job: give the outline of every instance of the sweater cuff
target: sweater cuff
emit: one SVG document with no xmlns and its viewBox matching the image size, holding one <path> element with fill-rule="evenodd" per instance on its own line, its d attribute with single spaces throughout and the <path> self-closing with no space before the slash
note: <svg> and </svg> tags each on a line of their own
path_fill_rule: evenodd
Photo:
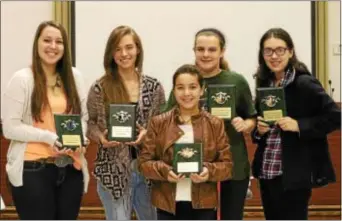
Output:
<svg viewBox="0 0 342 221">
<path fill-rule="evenodd" d="M 58 138 L 57 134 L 54 133 L 50 131 L 46 130 L 42 133 L 42 134 L 40 138 L 41 138 L 40 141 L 44 142 L 50 145 L 51 146 L 53 146 L 55 142 Z"/>
<path fill-rule="evenodd" d="M 262 138 L 257 131 L 256 129 L 253 134 L 254 139 L 258 140 L 262 140 L 260 139 Z"/>
</svg>

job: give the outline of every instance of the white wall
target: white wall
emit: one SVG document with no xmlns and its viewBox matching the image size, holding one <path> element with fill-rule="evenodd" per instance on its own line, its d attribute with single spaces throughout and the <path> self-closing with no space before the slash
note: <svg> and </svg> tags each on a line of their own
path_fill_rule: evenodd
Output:
<svg viewBox="0 0 342 221">
<path fill-rule="evenodd" d="M 172 86 L 171 78 L 176 68 L 185 63 L 192 63 L 195 59 L 192 51 L 194 36 L 199 29 L 206 27 L 216 27 L 224 32 L 228 43 L 226 53 L 226 57 L 232 69 L 241 73 L 246 77 L 254 94 L 254 82 L 252 75 L 255 71 L 257 64 L 258 43 L 261 36 L 267 29 L 278 26 L 286 29 L 293 36 L 298 56 L 311 69 L 311 14 L 309 1 L 272 1 L 266 2 L 240 1 L 163 1 L 127 1 L 97 2 L 77 1 L 76 6 L 76 65 L 84 74 L 88 86 L 103 74 L 103 56 L 106 42 L 111 30 L 120 25 L 128 25 L 134 28 L 142 39 L 145 52 L 144 72 L 161 80 L 168 94 Z"/>
<path fill-rule="evenodd" d="M 45 20 L 52 20 L 52 2 L 44 1 L 1 1 L 1 97 L 4 89 L 14 72 L 31 64 L 31 59 L 33 40 L 36 29 L 41 22 Z"/>
<path fill-rule="evenodd" d="M 329 78 L 332 82 L 332 88 L 334 88 L 333 97 L 336 102 L 341 102 L 341 55 L 336 54 L 335 49 L 341 45 L 341 37 L 340 33 L 341 29 L 341 22 L 340 18 L 341 14 L 340 8 L 341 6 L 340 1 L 329 1 L 328 4 L 328 60 L 329 74 Z M 330 88 L 327 88 L 328 93 Z"/>
</svg>

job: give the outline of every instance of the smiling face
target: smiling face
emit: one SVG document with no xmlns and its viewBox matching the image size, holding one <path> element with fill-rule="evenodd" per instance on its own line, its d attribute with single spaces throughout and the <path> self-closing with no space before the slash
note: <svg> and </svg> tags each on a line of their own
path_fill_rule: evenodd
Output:
<svg viewBox="0 0 342 221">
<path fill-rule="evenodd" d="M 209 74 L 207 75 L 213 74 L 219 72 L 220 66 L 220 60 L 223 56 L 224 55 L 224 51 L 225 50 L 220 47 L 220 42 L 219 38 L 215 35 L 211 34 L 212 35 L 200 35 L 196 38 L 195 42 L 194 53 L 195 51 L 196 64 L 203 74 Z"/>
<path fill-rule="evenodd" d="M 114 48 L 113 55 L 114 60 L 117 65 L 119 72 L 125 70 L 134 69 L 139 51 L 135 42 L 134 41 L 133 36 L 130 34 L 126 34 L 128 35 L 123 36 L 116 47 Z"/>
<path fill-rule="evenodd" d="M 46 26 L 42 31 L 38 39 L 38 54 L 42 63 L 42 65 L 49 66 L 56 66 L 57 62 L 63 57 L 64 51 L 64 41 L 60 30 L 54 27 L 50 26 Z"/>
<path fill-rule="evenodd" d="M 175 81 L 175 85 L 173 91 L 174 94 L 177 102 L 181 111 L 183 110 L 190 111 L 197 111 L 199 107 L 199 102 L 200 98 L 203 94 L 203 88 L 201 88 L 199 80 L 197 75 L 188 73 L 182 73 L 177 76 L 177 77 Z"/>
<path fill-rule="evenodd" d="M 271 71 L 277 74 L 281 74 L 284 73 L 285 69 L 293 55 L 293 51 L 286 46 L 286 42 L 281 39 L 273 37 L 266 39 L 263 45 L 263 57 L 265 61 L 266 64 Z"/>
</svg>

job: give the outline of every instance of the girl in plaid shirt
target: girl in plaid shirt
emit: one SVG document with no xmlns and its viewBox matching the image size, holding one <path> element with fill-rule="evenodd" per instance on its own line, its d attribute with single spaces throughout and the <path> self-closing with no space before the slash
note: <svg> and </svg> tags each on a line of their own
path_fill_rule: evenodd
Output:
<svg viewBox="0 0 342 221">
<path fill-rule="evenodd" d="M 260 40 L 259 65 L 256 75 L 256 88 L 265 87 L 283 87 L 285 95 L 285 103 L 287 115 L 283 117 L 272 125 L 267 124 L 262 117 L 258 101 L 255 106 L 259 114 L 257 125 L 253 134 L 253 141 L 257 144 L 257 148 L 252 165 L 253 176 L 259 179 L 262 202 L 266 219 L 308 219 L 308 205 L 312 188 L 323 186 L 335 181 L 335 176 L 328 149 L 327 134 L 340 127 L 340 110 L 330 96 L 326 93 L 318 80 L 312 76 L 304 64 L 297 59 L 293 42 L 289 34 L 281 28 L 272 28 L 265 33 Z"/>
</svg>

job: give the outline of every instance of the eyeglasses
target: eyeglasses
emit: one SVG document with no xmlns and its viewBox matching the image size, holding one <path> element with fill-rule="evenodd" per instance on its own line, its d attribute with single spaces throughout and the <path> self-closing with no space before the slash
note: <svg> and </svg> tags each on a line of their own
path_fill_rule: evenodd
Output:
<svg viewBox="0 0 342 221">
<path fill-rule="evenodd" d="M 270 48 L 264 48 L 263 50 L 263 54 L 266 56 L 272 56 L 274 52 L 275 52 L 277 56 L 281 56 L 285 54 L 286 50 L 288 50 L 288 48 L 282 47 L 278 47 L 274 49 Z"/>
</svg>

